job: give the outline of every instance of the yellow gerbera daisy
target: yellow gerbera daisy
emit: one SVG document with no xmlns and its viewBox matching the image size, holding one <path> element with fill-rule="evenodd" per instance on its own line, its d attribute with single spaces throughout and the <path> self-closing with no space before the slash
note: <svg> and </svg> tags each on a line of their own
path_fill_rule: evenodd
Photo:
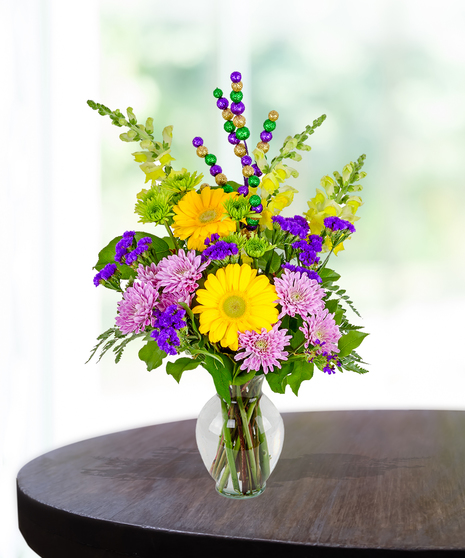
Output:
<svg viewBox="0 0 465 558">
<path fill-rule="evenodd" d="M 215 233 L 221 236 L 225 236 L 236 230 L 236 223 L 228 217 L 225 217 L 226 213 L 223 204 L 227 199 L 236 195 L 235 193 L 225 193 L 221 188 L 213 189 L 206 187 L 199 193 L 192 191 L 188 192 L 172 210 L 175 212 L 173 228 L 174 235 L 183 240 L 188 239 L 188 248 L 203 251 L 206 247 L 204 243 L 205 239 Z"/>
<path fill-rule="evenodd" d="M 253 331 L 260 332 L 263 327 L 268 331 L 272 329 L 273 324 L 278 321 L 277 298 L 276 290 L 265 275 L 257 275 L 257 270 L 252 268 L 247 264 L 230 264 L 224 268 L 220 268 L 215 274 L 209 274 L 203 289 L 197 290 L 197 301 L 199 305 L 193 308 L 193 312 L 200 314 L 200 333 L 204 334 L 209 333 L 209 340 L 213 343 L 220 342 L 221 346 L 228 347 L 234 351 L 238 349 L 238 332 Z"/>
</svg>

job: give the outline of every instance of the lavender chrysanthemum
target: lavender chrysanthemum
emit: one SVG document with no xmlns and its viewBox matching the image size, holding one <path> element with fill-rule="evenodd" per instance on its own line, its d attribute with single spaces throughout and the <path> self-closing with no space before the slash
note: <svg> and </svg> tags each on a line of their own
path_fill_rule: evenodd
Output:
<svg viewBox="0 0 465 558">
<path fill-rule="evenodd" d="M 240 368 L 240 369 L 249 371 L 254 370 L 258 371 L 262 369 L 264 373 L 272 372 L 274 367 L 282 368 L 280 361 L 287 360 L 288 352 L 284 351 L 284 347 L 290 343 L 291 335 L 286 335 L 287 330 L 283 329 L 279 330 L 280 322 L 277 322 L 269 332 L 263 327 L 260 333 L 253 331 L 246 331 L 243 333 L 239 333 L 239 350 L 244 350 L 244 352 L 238 353 L 234 357 L 236 361 L 245 359 Z"/>
<path fill-rule="evenodd" d="M 306 317 L 303 322 L 303 326 L 299 328 L 304 334 L 306 340 L 305 344 L 307 348 L 309 344 L 319 347 L 316 352 L 319 354 L 324 354 L 328 355 L 340 352 L 337 345 L 341 335 L 339 328 L 334 319 L 334 314 L 330 314 L 327 309 L 323 309 L 314 315 Z"/>
<path fill-rule="evenodd" d="M 279 299 L 278 301 L 282 308 L 279 318 L 286 314 L 293 317 L 297 314 L 304 317 L 310 314 L 314 314 L 324 308 L 323 298 L 325 293 L 316 280 L 309 278 L 307 274 L 291 271 L 286 268 L 281 278 L 276 278 L 274 282 Z"/>
<path fill-rule="evenodd" d="M 301 266 L 296 266 L 286 262 L 280 266 L 284 269 L 289 269 L 290 271 L 303 273 L 307 274 L 308 278 L 316 280 L 318 283 L 322 283 L 322 279 L 316 271 L 310 270 Z"/>
<path fill-rule="evenodd" d="M 341 230 L 348 230 L 352 233 L 356 232 L 356 230 L 352 223 L 348 221 L 339 218 L 335 216 L 331 216 L 324 219 L 324 223 L 325 227 L 334 231 Z"/>
<path fill-rule="evenodd" d="M 183 303 L 190 307 L 194 297 L 194 293 L 190 293 L 186 290 L 175 291 L 167 293 L 165 289 L 161 294 L 157 305 L 157 309 L 163 312 L 170 306 L 174 305 L 179 306 L 179 303 Z"/>
<path fill-rule="evenodd" d="M 272 216 L 272 221 L 278 224 L 283 231 L 289 232 L 293 235 L 298 237 L 304 240 L 308 234 L 309 230 L 309 225 L 305 218 L 301 216 L 297 215 L 291 218 L 282 217 L 282 216 Z"/>
<path fill-rule="evenodd" d="M 141 264 L 139 264 L 137 272 L 137 280 L 144 284 L 150 284 L 153 288 L 158 289 L 158 282 L 156 276 L 157 276 L 158 268 L 155 263 L 151 263 L 150 266 L 144 266 Z"/>
<path fill-rule="evenodd" d="M 198 287 L 197 281 L 201 278 L 202 272 L 207 266 L 209 262 L 202 263 L 202 256 L 196 256 L 195 249 L 186 253 L 181 249 L 178 254 L 169 256 L 161 260 L 158 265 L 157 280 L 160 287 L 164 287 L 166 292 L 183 291 L 194 292 Z"/>
<path fill-rule="evenodd" d="M 158 299 L 158 291 L 148 284 L 142 284 L 134 283 L 133 287 L 128 287 L 123 296 L 123 300 L 118 303 L 118 309 L 119 313 L 116 317 L 116 324 L 123 334 L 132 333 L 130 332 L 139 333 L 144 330 L 146 326 L 152 325 L 153 315 L 153 311 Z"/>
</svg>

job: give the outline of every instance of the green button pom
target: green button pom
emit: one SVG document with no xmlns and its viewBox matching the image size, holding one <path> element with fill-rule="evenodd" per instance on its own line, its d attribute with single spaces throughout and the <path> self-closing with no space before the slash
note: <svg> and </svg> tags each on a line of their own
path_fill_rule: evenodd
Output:
<svg viewBox="0 0 465 558">
<path fill-rule="evenodd" d="M 249 199 L 249 202 L 252 207 L 255 207 L 261 204 L 261 200 L 260 196 L 256 195 L 252 195 Z M 250 177 L 249 179 L 249 185 L 250 183 Z M 257 176 L 256 178 L 258 178 Z"/>
<path fill-rule="evenodd" d="M 234 188 L 230 185 L 226 184 L 223 188 L 224 192 L 226 193 L 230 193 L 234 191 Z"/>
<path fill-rule="evenodd" d="M 217 157 L 213 154 L 207 154 L 205 157 L 205 161 L 207 165 L 211 166 L 215 165 L 217 161 Z"/>
<path fill-rule="evenodd" d="M 254 187 L 258 187 L 260 183 L 260 178 L 254 175 L 248 178 L 249 185 L 250 185 Z M 261 199 L 257 196 L 253 196 L 249 199 L 251 200 L 256 197 L 259 199 Z M 252 205 L 259 205 L 260 202 L 257 203 Z"/>
<path fill-rule="evenodd" d="M 259 221 L 260 220 L 254 219 L 247 217 L 246 220 L 247 224 L 253 226 L 258 225 Z"/>
<path fill-rule="evenodd" d="M 238 103 L 242 101 L 243 97 L 243 93 L 240 91 L 233 91 L 230 93 L 230 97 L 231 99 L 234 103 Z"/>
<path fill-rule="evenodd" d="M 213 93 L 213 95 L 214 97 L 219 99 L 220 98 L 223 96 L 223 92 L 220 88 L 216 88 Z"/>
<path fill-rule="evenodd" d="M 243 128 L 238 128 L 236 132 L 236 137 L 240 140 L 245 140 L 249 138 L 250 136 L 250 132 L 248 128 L 246 127 L 241 127 Z"/>
<path fill-rule="evenodd" d="M 231 133 L 235 130 L 235 126 L 232 121 L 226 121 L 224 124 L 224 130 L 229 133 Z"/>
<path fill-rule="evenodd" d="M 264 122 L 263 126 L 265 130 L 265 131 L 270 132 L 274 131 L 276 127 L 276 123 L 268 119 Z"/>
</svg>

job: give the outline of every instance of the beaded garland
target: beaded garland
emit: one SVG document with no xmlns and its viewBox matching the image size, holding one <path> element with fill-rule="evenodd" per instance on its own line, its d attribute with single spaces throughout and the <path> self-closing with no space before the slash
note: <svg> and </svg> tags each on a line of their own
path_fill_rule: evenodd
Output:
<svg viewBox="0 0 465 558">
<path fill-rule="evenodd" d="M 243 115 L 245 108 L 243 101 L 243 90 L 242 76 L 240 72 L 236 71 L 230 74 L 231 83 L 230 104 L 220 88 L 215 88 L 213 95 L 217 100 L 216 105 L 222 112 L 222 116 L 225 121 L 223 127 L 228 136 L 229 143 L 234 146 L 234 154 L 241 159 L 242 173 L 244 180 L 244 185 L 237 188 L 237 193 L 245 197 L 249 196 L 249 186 L 255 188 L 259 186 L 262 173 L 257 164 L 253 164 L 252 158 L 249 154 L 246 141 L 250 136 L 250 131 L 246 124 L 246 119 Z M 209 152 L 201 137 L 195 137 L 192 142 L 198 156 L 204 158 L 205 162 L 210 168 L 210 173 L 215 179 L 216 184 L 223 187 L 223 190 L 227 193 L 234 191 L 233 186 L 227 183 L 228 179 L 222 171 L 221 166 L 217 164 L 217 157 Z M 276 129 L 276 125 L 279 115 L 277 111 L 272 110 L 263 124 L 263 130 L 260 134 L 260 140 L 257 144 L 257 148 L 267 153 L 269 149 L 269 143 L 273 137 L 272 132 Z M 247 229 L 256 230 L 263 207 L 260 196 L 255 194 L 249 197 L 250 208 L 252 212 L 257 213 L 257 218 L 246 217 Z"/>
</svg>

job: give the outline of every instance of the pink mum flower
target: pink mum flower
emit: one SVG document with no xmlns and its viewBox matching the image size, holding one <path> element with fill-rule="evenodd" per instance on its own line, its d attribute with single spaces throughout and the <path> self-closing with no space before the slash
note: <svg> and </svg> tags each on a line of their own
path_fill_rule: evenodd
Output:
<svg viewBox="0 0 465 558">
<path fill-rule="evenodd" d="M 279 316 L 280 318 L 287 314 L 293 317 L 297 314 L 303 317 L 316 313 L 324 308 L 324 304 L 322 300 L 325 295 L 325 291 L 321 288 L 316 280 L 309 278 L 307 274 L 286 269 L 281 277 L 274 280 L 276 291 L 279 297 L 278 301 L 282 308 L 282 310 Z"/>
<path fill-rule="evenodd" d="M 334 314 L 330 314 L 326 308 L 315 315 L 304 318 L 303 327 L 298 328 L 304 333 L 306 340 L 305 346 L 308 347 L 309 343 L 321 347 L 317 350 L 318 354 L 327 353 L 338 353 L 339 351 L 337 343 L 342 335 L 334 319 Z"/>
<path fill-rule="evenodd" d="M 127 334 L 132 332 L 139 333 L 144 330 L 146 326 L 152 325 L 153 311 L 158 299 L 158 292 L 150 284 L 141 284 L 135 283 L 133 286 L 128 288 L 123 295 L 123 299 L 118 304 L 118 314 L 116 317 L 116 324 L 123 334 Z"/>
<path fill-rule="evenodd" d="M 202 256 L 196 256 L 196 252 L 192 250 L 185 254 L 184 250 L 180 249 L 177 255 L 169 256 L 161 260 L 158 265 L 156 278 L 159 287 L 164 287 L 166 292 L 183 291 L 194 292 L 198 287 L 197 280 L 201 278 L 202 272 L 208 265 L 209 261 L 202 263 Z"/>
<path fill-rule="evenodd" d="M 144 266 L 141 264 L 139 264 L 137 272 L 137 280 L 144 284 L 150 284 L 153 288 L 157 289 L 158 287 L 157 273 L 158 269 L 156 263 L 151 263 L 151 266 Z"/>
<path fill-rule="evenodd" d="M 239 350 L 244 349 L 244 353 L 237 353 L 234 358 L 237 360 L 245 359 L 240 368 L 242 370 L 262 370 L 265 374 L 269 371 L 271 372 L 275 366 L 281 368 L 280 360 L 287 360 L 288 352 L 283 350 L 285 346 L 289 344 L 291 336 L 286 334 L 287 330 L 278 330 L 280 323 L 278 321 L 269 332 L 263 327 L 260 334 L 254 331 L 247 331 L 238 334 L 239 344 Z"/>
<path fill-rule="evenodd" d="M 190 293 L 186 290 L 173 292 L 166 292 L 166 288 L 160 295 L 160 299 L 157 305 L 157 309 L 163 312 L 170 306 L 174 304 L 176 305 L 181 302 L 186 304 L 190 307 L 192 300 L 194 297 L 194 293 Z"/>
</svg>

